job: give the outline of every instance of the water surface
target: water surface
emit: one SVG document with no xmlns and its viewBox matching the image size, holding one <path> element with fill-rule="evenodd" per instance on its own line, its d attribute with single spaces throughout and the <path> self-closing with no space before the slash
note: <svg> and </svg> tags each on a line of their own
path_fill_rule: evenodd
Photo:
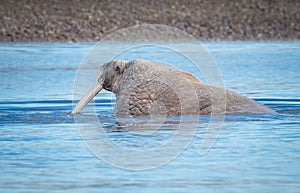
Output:
<svg viewBox="0 0 300 193">
<path fill-rule="evenodd" d="M 203 156 L 199 155 L 204 130 L 209 122 L 209 117 L 200 116 L 201 124 L 194 125 L 197 129 L 193 139 L 182 154 L 168 164 L 150 170 L 134 171 L 114 167 L 95 156 L 85 145 L 80 136 L 75 125 L 73 116 L 68 115 L 72 108 L 73 86 L 77 71 L 83 59 L 93 45 L 83 44 L 0 44 L 0 51 L 0 188 L 1 192 L 44 192 L 48 191 L 65 192 L 201 192 L 299 192 L 300 188 L 300 89 L 300 42 L 270 42 L 264 43 L 242 42 L 222 42 L 220 43 L 205 43 L 206 48 L 210 51 L 222 74 L 225 88 L 232 90 L 254 99 L 278 112 L 274 115 L 228 115 L 225 119 L 224 125 L 214 146 Z M 112 141 L 127 148 L 141 151 L 157 147 L 165 142 L 174 132 L 178 125 L 178 118 L 170 118 L 168 124 L 160 125 L 163 129 L 153 132 L 129 131 L 116 123 L 116 118 L 113 114 L 114 96 L 107 91 L 97 96 L 95 102 L 96 110 L 103 127 Z M 129 52 L 128 59 L 154 57 L 162 51 L 149 46 L 146 50 Z M 189 67 L 184 66 L 183 58 L 177 57 L 172 65 L 195 74 L 202 79 L 201 74 Z M 164 50 L 165 56 L 174 57 L 168 50 Z M 88 120 L 90 114 L 79 115 Z M 119 157 L 111 152 L 115 159 Z"/>
</svg>

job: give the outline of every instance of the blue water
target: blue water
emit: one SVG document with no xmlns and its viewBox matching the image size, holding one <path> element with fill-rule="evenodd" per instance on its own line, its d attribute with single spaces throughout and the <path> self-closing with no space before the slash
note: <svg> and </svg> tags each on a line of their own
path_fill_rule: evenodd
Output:
<svg viewBox="0 0 300 193">
<path fill-rule="evenodd" d="M 165 192 L 299 192 L 300 186 L 300 42 L 268 42 L 264 43 L 244 42 L 204 43 L 216 62 L 222 75 L 225 88 L 232 90 L 254 99 L 278 112 L 274 115 L 227 115 L 216 142 L 206 154 L 200 156 L 199 151 L 203 137 L 203 132 L 210 120 L 208 116 L 197 117 L 202 123 L 193 123 L 193 117 L 184 117 L 185 121 L 197 128 L 191 141 L 180 155 L 169 162 L 155 168 L 144 170 L 133 170 L 113 166 L 90 151 L 78 132 L 73 116 L 68 114 L 72 109 L 73 87 L 77 71 L 85 57 L 94 45 L 88 44 L 0 44 L 0 192 Z M 110 92 L 103 92 L 96 97 L 95 103 L 97 114 L 107 135 L 113 142 L 130 149 L 144 151 L 157 148 L 172 136 L 178 125 L 178 118 L 170 118 L 167 123 L 160 125 L 161 130 L 151 131 L 130 131 L 126 126 L 120 127 L 116 122 L 116 118 L 112 111 L 115 99 Z M 150 46 L 146 48 L 118 56 L 129 59 L 142 58 L 151 59 L 162 53 L 166 60 L 174 60 L 173 66 L 193 73 L 204 81 L 202 75 L 191 67 L 184 66 L 186 60 L 182 57 L 177 58 L 171 52 Z M 78 116 L 80 120 L 90 120 L 89 112 Z M 111 151 L 111 159 L 119 159 L 118 155 Z M 187 46 L 186 49 L 192 54 L 193 50 Z M 151 164 L 151 159 L 144 162 Z M 95 69 L 89 69 L 96 73 Z"/>
</svg>

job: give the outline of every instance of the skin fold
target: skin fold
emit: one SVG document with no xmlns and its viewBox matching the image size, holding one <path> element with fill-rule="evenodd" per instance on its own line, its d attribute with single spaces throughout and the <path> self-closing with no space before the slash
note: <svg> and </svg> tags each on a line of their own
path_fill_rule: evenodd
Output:
<svg viewBox="0 0 300 193">
<path fill-rule="evenodd" d="M 144 115 L 162 115 L 173 116 L 193 114 L 230 113 L 240 114 L 243 113 L 275 113 L 274 111 L 260 104 L 253 100 L 231 91 L 211 86 L 205 85 L 193 75 L 189 73 L 165 66 L 155 62 L 144 60 L 122 61 L 124 60 L 113 60 L 102 65 L 98 73 L 97 80 L 94 86 L 78 103 L 73 110 L 72 114 L 78 113 L 103 89 L 113 92 L 116 96 L 116 102 L 115 113 L 118 115 L 131 115 L 135 116 Z"/>
</svg>

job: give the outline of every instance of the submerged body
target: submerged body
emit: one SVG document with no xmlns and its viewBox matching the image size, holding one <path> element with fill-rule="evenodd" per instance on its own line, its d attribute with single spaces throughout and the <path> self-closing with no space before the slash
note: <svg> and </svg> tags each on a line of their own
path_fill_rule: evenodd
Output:
<svg viewBox="0 0 300 193">
<path fill-rule="evenodd" d="M 98 76 L 97 84 L 81 99 L 72 112 L 73 114 L 77 113 L 103 88 L 116 94 L 116 102 L 115 113 L 119 115 L 161 115 L 176 116 L 186 114 L 199 114 L 222 113 L 275 113 L 274 111 L 260 104 L 253 100 L 231 91 L 211 86 L 205 85 L 198 79 L 191 74 L 150 61 L 144 60 L 125 61 L 119 60 L 113 60 L 101 66 Z"/>
</svg>

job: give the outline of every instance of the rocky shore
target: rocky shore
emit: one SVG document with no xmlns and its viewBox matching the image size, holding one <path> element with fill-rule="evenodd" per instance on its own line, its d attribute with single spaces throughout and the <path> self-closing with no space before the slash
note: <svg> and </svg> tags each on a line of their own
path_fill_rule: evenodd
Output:
<svg viewBox="0 0 300 193">
<path fill-rule="evenodd" d="M 189 33 L 201 40 L 253 40 L 257 41 L 262 40 L 300 40 L 300 0 L 220 0 L 162 0 L 158 1 L 132 0 L 115 1 L 111 0 L 84 0 L 2 0 L 0 4 L 0 42 L 92 42 L 97 41 L 109 34 L 122 28 L 142 24 L 161 24 L 176 27 Z"/>
</svg>

